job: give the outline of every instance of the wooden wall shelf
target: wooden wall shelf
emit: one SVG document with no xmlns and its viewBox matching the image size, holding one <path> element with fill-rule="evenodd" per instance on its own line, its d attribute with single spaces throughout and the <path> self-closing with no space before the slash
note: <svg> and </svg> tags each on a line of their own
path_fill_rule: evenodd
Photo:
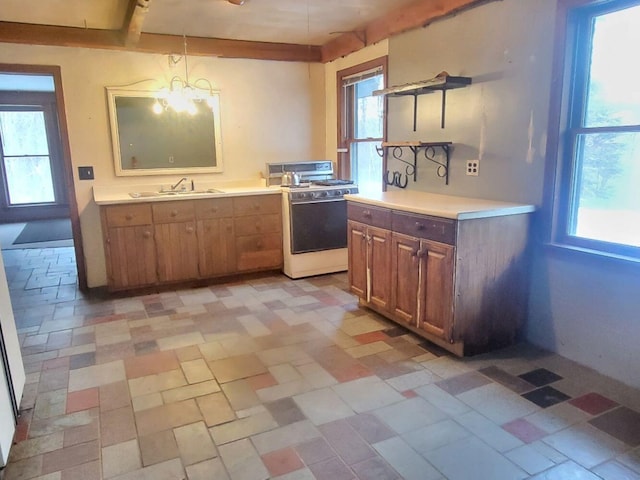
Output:
<svg viewBox="0 0 640 480">
<path fill-rule="evenodd" d="M 469 77 L 455 76 L 450 76 L 444 72 L 431 79 L 394 86 L 379 90 L 374 91 L 373 95 L 379 96 L 382 95 L 390 97 L 413 96 L 414 100 L 413 111 L 413 131 L 416 131 L 417 123 L 417 96 L 432 93 L 438 91 L 442 91 L 441 122 L 441 128 L 445 128 L 446 91 L 453 89 L 464 88 L 471 84 L 473 80 Z"/>
</svg>

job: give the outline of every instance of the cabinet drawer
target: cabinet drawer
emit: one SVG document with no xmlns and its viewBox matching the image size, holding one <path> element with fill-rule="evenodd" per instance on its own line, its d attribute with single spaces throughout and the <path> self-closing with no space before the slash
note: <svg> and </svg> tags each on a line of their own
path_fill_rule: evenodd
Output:
<svg viewBox="0 0 640 480">
<path fill-rule="evenodd" d="M 456 221 L 450 219 L 393 211 L 392 216 L 392 231 L 397 232 L 415 237 L 431 240 L 451 245 L 455 245 L 456 229 Z"/>
<path fill-rule="evenodd" d="M 280 233 L 273 233 L 262 235 L 254 235 L 237 237 L 236 251 L 237 255 L 237 267 L 239 271 L 254 270 L 258 270 L 268 268 L 277 268 L 281 266 L 283 260 L 282 241 L 282 237 Z"/>
<path fill-rule="evenodd" d="M 238 216 L 279 213 L 281 210 L 281 205 L 282 199 L 281 195 L 253 195 L 255 196 L 237 197 L 233 198 L 234 215 Z"/>
<path fill-rule="evenodd" d="M 148 204 L 143 204 L 141 205 L 114 205 L 105 207 L 106 213 L 106 219 L 108 227 L 119 227 L 141 225 L 147 225 L 152 223 L 152 219 L 151 206 Z"/>
<path fill-rule="evenodd" d="M 176 201 L 172 202 L 163 202 L 152 205 L 153 213 L 153 218 L 155 223 L 167 223 L 191 221 L 195 219 L 195 212 L 194 203 L 191 201 Z"/>
<path fill-rule="evenodd" d="M 274 233 L 282 231 L 282 227 L 281 216 L 278 214 L 265 214 L 267 215 L 255 216 L 247 216 L 234 218 L 236 236 L 254 235 L 264 233 Z"/>
<path fill-rule="evenodd" d="M 376 207 L 350 202 L 347 203 L 347 211 L 348 219 L 369 225 L 387 229 L 391 229 L 391 210 L 383 208 Z"/>
<path fill-rule="evenodd" d="M 233 203 L 231 198 L 222 198 L 220 199 L 209 199 L 194 201 L 195 205 L 196 217 L 199 219 L 207 219 L 227 217 L 233 216 Z"/>
</svg>

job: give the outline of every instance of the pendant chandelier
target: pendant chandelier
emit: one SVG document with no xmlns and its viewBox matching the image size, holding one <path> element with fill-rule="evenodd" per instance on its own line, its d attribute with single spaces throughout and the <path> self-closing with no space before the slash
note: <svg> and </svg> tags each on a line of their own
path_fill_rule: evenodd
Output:
<svg viewBox="0 0 640 480">
<path fill-rule="evenodd" d="M 159 93 L 153 106 L 154 113 L 159 114 L 168 109 L 172 109 L 176 112 L 186 112 L 194 116 L 198 111 L 197 104 L 202 103 L 206 104 L 209 108 L 214 109 L 216 98 L 211 82 L 204 78 L 199 78 L 192 82 L 189 79 L 188 71 L 187 48 L 186 36 L 183 35 L 183 55 L 176 59 L 174 55 L 169 56 L 169 62 L 175 65 L 183 59 L 184 65 L 184 78 L 177 75 L 173 76 L 167 88 L 162 89 Z"/>
</svg>

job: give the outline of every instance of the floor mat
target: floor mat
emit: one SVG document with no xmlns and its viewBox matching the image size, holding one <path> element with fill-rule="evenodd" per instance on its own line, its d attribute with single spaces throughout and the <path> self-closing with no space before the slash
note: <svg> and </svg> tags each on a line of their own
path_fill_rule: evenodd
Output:
<svg viewBox="0 0 640 480">
<path fill-rule="evenodd" d="M 70 219 L 55 219 L 53 220 L 45 220 L 28 222 L 22 231 L 14 241 L 13 244 L 20 244 L 41 242 L 71 239 L 72 235 Z"/>
</svg>

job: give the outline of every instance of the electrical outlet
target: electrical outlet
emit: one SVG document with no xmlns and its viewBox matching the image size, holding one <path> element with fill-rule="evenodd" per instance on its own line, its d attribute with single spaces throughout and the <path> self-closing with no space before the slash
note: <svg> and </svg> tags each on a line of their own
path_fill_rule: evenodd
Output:
<svg viewBox="0 0 640 480">
<path fill-rule="evenodd" d="M 471 176 L 478 176 L 479 174 L 479 160 L 468 160 L 466 164 L 466 175 Z"/>
</svg>

